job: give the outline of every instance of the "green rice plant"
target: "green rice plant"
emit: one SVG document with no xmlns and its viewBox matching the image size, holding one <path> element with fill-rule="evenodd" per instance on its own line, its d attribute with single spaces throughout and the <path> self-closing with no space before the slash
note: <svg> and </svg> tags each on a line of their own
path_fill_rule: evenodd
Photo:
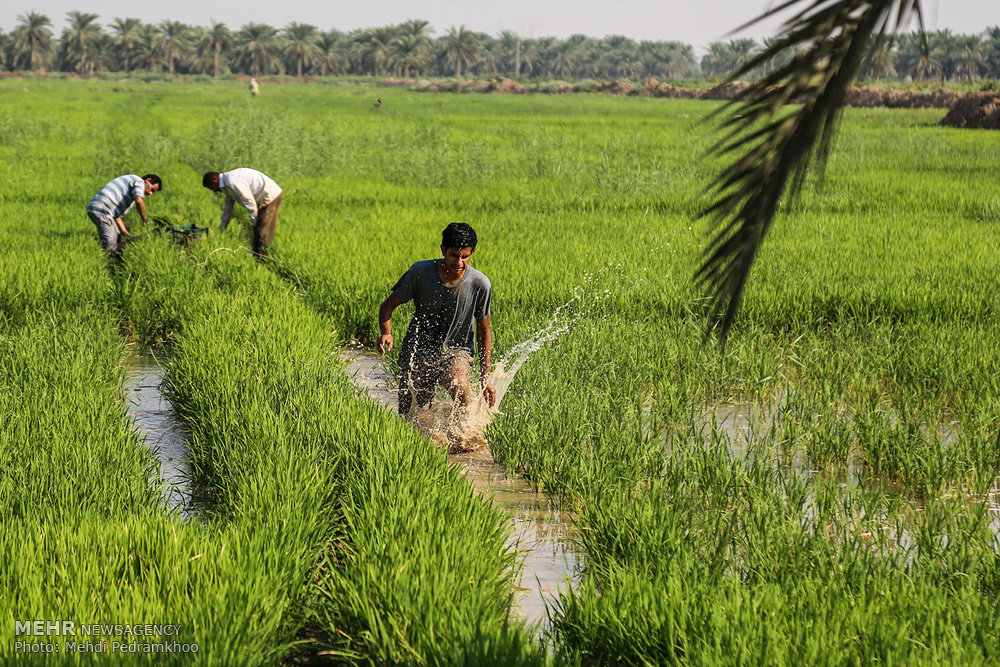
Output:
<svg viewBox="0 0 1000 667">
<path fill-rule="evenodd" d="M 690 282 L 703 243 L 691 203 L 716 165 L 702 156 L 712 137 L 698 124 L 713 102 L 608 96 L 420 95 L 397 90 L 382 114 L 370 111 L 372 91 L 358 84 L 322 86 L 286 84 L 247 107 L 246 90 L 236 80 L 210 84 L 1 81 L 0 117 L 27 129 L 20 147 L 1 147 L 3 237 L 25 262 L 0 272 L 0 350 L 24 349 L 24 360 L 50 349 L 77 350 L 68 332 L 86 329 L 85 350 L 120 326 L 141 339 L 167 341 L 173 401 L 193 427 L 191 452 L 200 479 L 219 490 L 206 531 L 188 536 L 230 576 L 196 590 L 213 603 L 194 608 L 199 627 L 219 628 L 211 660 L 255 654 L 260 661 L 275 661 L 298 636 L 309 642 L 298 650 L 336 652 L 346 661 L 437 662 L 542 659 L 515 623 L 506 621 L 515 570 L 502 546 L 503 516 L 481 508 L 443 457 L 400 421 L 362 402 L 334 360 L 337 344 L 374 339 L 376 308 L 412 261 L 437 256 L 440 231 L 449 221 L 469 221 L 481 235 L 473 263 L 494 280 L 492 318 L 497 358 L 550 323 L 558 307 L 570 330 L 533 355 L 516 377 L 489 434 L 495 457 L 576 509 L 587 572 L 578 588 L 564 591 L 553 607 L 548 639 L 558 661 L 661 662 L 996 662 L 997 544 L 989 491 L 996 478 L 1000 363 L 995 318 L 1000 309 L 996 236 L 990 232 L 997 137 L 936 127 L 936 111 L 848 109 L 823 187 L 811 182 L 781 216 L 724 352 L 702 344 L 705 302 Z M 272 175 L 287 193 L 270 261 L 257 265 L 238 250 L 250 235 L 242 213 L 228 229 L 183 252 L 157 241 L 130 247 L 124 270 L 113 274 L 104 265 L 81 206 L 102 183 L 93 167 L 161 159 L 167 188 L 150 206 L 204 227 L 222 204 L 200 187 L 200 172 L 257 166 Z M 27 403 L 16 442 L 3 443 L 14 451 L 44 403 L 40 388 Z M 85 381 L 81 369 L 92 363 L 107 372 L 114 356 L 78 353 L 75 384 Z M 267 618 L 267 638 L 241 639 L 242 618 Z M 37 545 L 17 553 L 37 564 L 64 557 Z M 65 191 L 53 194 L 38 185 L 48 174 L 70 174 Z M 83 430 L 70 411 L 51 422 L 69 436 Z M 89 144 L 95 128 L 122 145 L 118 153 Z M 126 118 L 148 117 L 149 139 L 134 136 Z M 121 410 L 113 389 L 100 395 L 101 411 Z M 136 460 L 122 485 L 144 489 Z M 749 435 L 734 430 L 728 411 L 741 410 Z M 61 349 L 46 332 L 61 323 Z M 77 562 L 93 562 L 85 549 L 73 549 Z M 226 603 L 248 613 L 227 620 Z M 32 493 L 57 493 L 40 480 Z"/>
<path fill-rule="evenodd" d="M 172 348 L 170 372 L 172 400 L 192 426 L 192 457 L 195 474 L 216 488 L 216 503 L 211 513 L 216 521 L 241 521 L 243 516 L 273 517 L 284 527 L 272 533 L 283 547 L 269 572 L 288 572 L 290 592 L 307 579 L 314 582 L 282 616 L 291 617 L 320 647 L 350 660 L 383 662 L 442 661 L 466 654 L 471 662 L 480 654 L 517 662 L 543 660 L 519 624 L 509 619 L 513 595 L 514 555 L 507 550 L 504 516 L 481 501 L 435 449 L 409 428 L 358 396 L 331 355 L 331 335 L 323 320 L 290 295 L 281 280 L 244 254 L 195 248 L 196 262 L 206 265 L 200 271 L 168 249 L 173 267 L 163 267 L 164 243 L 136 245 L 126 258 L 138 279 L 164 287 L 161 297 L 153 290 L 139 290 L 154 300 L 133 302 L 137 319 L 154 320 L 160 297 L 182 312 Z M 176 286 L 194 277 L 199 288 L 180 294 Z"/>
</svg>

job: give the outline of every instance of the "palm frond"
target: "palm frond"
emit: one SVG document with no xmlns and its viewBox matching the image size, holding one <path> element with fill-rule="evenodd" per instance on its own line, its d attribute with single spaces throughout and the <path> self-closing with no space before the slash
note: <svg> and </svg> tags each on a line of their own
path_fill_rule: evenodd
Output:
<svg viewBox="0 0 1000 667">
<path fill-rule="evenodd" d="M 737 95 L 709 117 L 717 120 L 726 135 L 709 150 L 711 154 L 735 157 L 707 188 L 703 196 L 710 200 L 700 215 L 711 220 L 713 231 L 694 279 L 708 291 L 711 297 L 710 328 L 724 342 L 735 319 L 752 266 L 785 195 L 791 201 L 799 194 L 810 164 L 815 163 L 820 177 L 833 141 L 846 92 L 867 56 L 878 52 L 897 31 L 904 29 L 915 14 L 923 31 L 920 0 L 787 0 L 740 29 L 790 9 L 796 5 L 806 5 L 784 24 L 781 36 L 727 78 L 727 84 L 791 52 L 797 55 Z"/>
</svg>

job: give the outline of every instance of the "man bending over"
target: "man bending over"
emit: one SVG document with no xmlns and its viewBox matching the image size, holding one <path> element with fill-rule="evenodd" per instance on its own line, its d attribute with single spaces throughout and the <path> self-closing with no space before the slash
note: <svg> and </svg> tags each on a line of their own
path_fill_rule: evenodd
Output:
<svg viewBox="0 0 1000 667">
<path fill-rule="evenodd" d="M 162 189 L 162 182 L 159 176 L 150 173 L 142 177 L 132 174 L 121 176 L 107 183 L 89 202 L 87 208 L 87 215 L 95 225 L 103 248 L 113 257 L 118 257 L 121 250 L 120 246 L 121 238 L 131 236 L 123 221 L 124 216 L 135 204 L 145 226 L 148 222 L 144 197 Z"/>
<path fill-rule="evenodd" d="M 253 253 L 259 257 L 266 256 L 266 247 L 273 239 L 282 199 L 282 189 L 268 176 L 258 171 L 247 168 L 241 168 L 226 172 L 206 172 L 203 176 L 203 186 L 215 192 L 222 192 L 226 195 L 224 207 L 220 222 L 220 231 L 224 230 L 231 220 L 235 202 L 239 202 L 248 212 L 253 226 Z"/>
<path fill-rule="evenodd" d="M 492 285 L 487 277 L 469 264 L 477 244 L 477 234 L 467 223 L 451 223 L 443 231 L 441 249 L 443 258 L 424 260 L 413 264 L 394 286 L 390 295 L 381 305 L 379 311 L 380 336 L 379 349 L 383 355 L 393 348 L 394 340 L 391 331 L 391 316 L 395 308 L 413 299 L 416 309 L 404 338 L 399 359 L 401 374 L 399 389 L 399 413 L 407 416 L 413 406 L 422 408 L 430 405 L 436 385 L 441 385 L 448 391 L 459 408 L 465 409 L 473 399 L 469 378 L 473 355 L 473 337 L 478 352 L 479 370 L 484 397 L 491 408 L 496 402 L 496 391 L 489 379 L 492 336 L 489 320 Z"/>
</svg>

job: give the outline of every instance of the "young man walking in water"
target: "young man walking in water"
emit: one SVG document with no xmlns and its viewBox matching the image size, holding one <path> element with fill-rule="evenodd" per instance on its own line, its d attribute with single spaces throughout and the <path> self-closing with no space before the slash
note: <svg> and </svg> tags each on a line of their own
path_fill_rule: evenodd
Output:
<svg viewBox="0 0 1000 667">
<path fill-rule="evenodd" d="M 484 398 L 491 408 L 496 404 L 496 391 L 489 379 L 492 336 L 489 321 L 491 294 L 491 280 L 469 264 L 477 244 L 477 236 L 472 227 L 464 223 L 450 223 L 442 233 L 441 258 L 420 261 L 412 265 L 393 287 L 390 295 L 381 305 L 379 311 L 379 351 L 383 355 L 393 349 L 394 341 L 391 331 L 391 317 L 395 308 L 413 299 L 416 309 L 403 341 L 399 359 L 401 374 L 399 389 L 399 413 L 407 416 L 413 407 L 423 408 L 430 405 L 436 385 L 441 385 L 449 392 L 459 408 L 464 409 L 471 404 L 473 397 L 469 376 L 473 358 L 473 339 L 478 353 L 479 369 Z"/>
</svg>

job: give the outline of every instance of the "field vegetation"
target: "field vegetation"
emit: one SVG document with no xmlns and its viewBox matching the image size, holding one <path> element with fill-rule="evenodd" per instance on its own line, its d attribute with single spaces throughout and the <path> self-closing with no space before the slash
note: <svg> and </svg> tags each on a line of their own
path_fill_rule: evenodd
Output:
<svg viewBox="0 0 1000 667">
<path fill-rule="evenodd" d="M 0 496 L 4 569 L 0 613 L 4 619 L 70 618 L 85 622 L 180 622 L 206 663 L 276 662 L 292 653 L 329 651 L 346 662 L 816 663 L 995 663 L 999 658 L 1000 548 L 996 482 L 1000 466 L 1000 258 L 997 236 L 1000 137 L 939 127 L 935 110 L 849 109 L 823 184 L 808 183 L 799 202 L 780 211 L 725 349 L 704 340 L 706 301 L 691 281 L 705 239 L 696 198 L 720 166 L 703 157 L 715 134 L 701 120 L 717 103 L 632 97 L 466 96 L 385 91 L 379 111 L 369 88 L 281 86 L 252 101 L 237 82 L 212 85 L 4 80 L 0 117 L 4 259 L 0 267 Z M 510 615 L 518 562 L 505 547 L 506 517 L 476 496 L 433 444 L 353 390 L 336 356 L 339 345 L 374 340 L 376 306 L 410 263 L 437 255 L 441 228 L 456 219 L 474 225 L 481 241 L 472 263 L 493 279 L 496 356 L 548 325 L 557 308 L 570 329 L 524 365 L 488 434 L 495 458 L 576 511 L 587 564 L 580 587 L 560 593 L 541 643 Z M 119 173 L 159 173 L 166 187 L 147 201 L 151 214 L 216 228 L 221 203 L 199 184 L 202 171 L 251 166 L 269 174 L 286 190 L 272 258 L 264 264 L 249 258 L 246 217 L 185 249 L 153 236 L 129 245 L 122 266 L 109 271 L 83 207 L 95 190 Z M 200 520 L 183 520 L 160 501 L 153 460 L 129 426 L 120 392 L 125 345 L 165 345 L 171 399 L 191 428 L 191 467 L 215 500 Z"/>
</svg>

